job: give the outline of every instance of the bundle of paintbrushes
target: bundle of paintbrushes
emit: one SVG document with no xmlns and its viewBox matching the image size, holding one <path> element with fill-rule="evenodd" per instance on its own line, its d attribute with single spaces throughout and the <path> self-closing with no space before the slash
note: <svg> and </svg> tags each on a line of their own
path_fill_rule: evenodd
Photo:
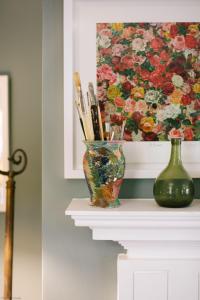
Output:
<svg viewBox="0 0 200 300">
<path fill-rule="evenodd" d="M 100 110 L 99 103 L 94 92 L 94 88 L 91 82 L 88 84 L 87 101 L 86 101 L 82 91 L 81 82 L 80 77 L 78 72 L 74 72 L 74 82 L 76 94 L 75 102 L 79 117 L 84 136 L 86 141 L 103 140 L 112 141 L 115 137 L 115 133 L 110 124 L 110 122 L 105 122 L 105 124 L 102 123 L 101 113 Z M 123 139 L 124 128 L 125 126 L 125 121 L 122 125 L 121 130 L 120 139 Z"/>
</svg>

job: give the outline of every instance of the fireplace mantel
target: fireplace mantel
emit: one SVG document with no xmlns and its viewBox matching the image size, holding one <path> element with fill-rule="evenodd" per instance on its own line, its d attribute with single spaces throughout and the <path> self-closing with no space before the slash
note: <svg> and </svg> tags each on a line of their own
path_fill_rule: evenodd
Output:
<svg viewBox="0 0 200 300">
<path fill-rule="evenodd" d="M 74 221 L 76 226 L 85 226 L 91 228 L 94 240 L 110 240 L 115 241 L 122 245 L 126 250 L 126 254 L 119 254 L 118 259 L 118 300 L 200 300 L 200 200 L 195 200 L 192 205 L 186 208 L 178 209 L 162 208 L 157 205 L 153 199 L 125 199 L 121 200 L 121 206 L 117 208 L 103 208 L 93 207 L 89 205 L 89 199 L 73 199 L 66 211 L 66 215 L 70 215 Z"/>
</svg>

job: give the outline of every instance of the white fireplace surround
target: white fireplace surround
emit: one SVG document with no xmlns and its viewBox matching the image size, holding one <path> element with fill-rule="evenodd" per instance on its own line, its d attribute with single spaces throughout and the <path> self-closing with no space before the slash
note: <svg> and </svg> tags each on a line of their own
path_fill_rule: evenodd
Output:
<svg viewBox="0 0 200 300">
<path fill-rule="evenodd" d="M 115 241 L 122 245 L 126 250 L 126 254 L 119 254 L 117 266 L 118 278 L 118 300 L 200 300 L 200 200 L 195 200 L 190 207 L 178 209 L 162 208 L 157 205 L 153 199 L 125 199 L 121 200 L 121 206 L 117 208 L 103 208 L 93 207 L 89 205 L 89 199 L 73 199 L 71 203 L 66 211 L 66 215 L 70 215 L 74 221 L 76 226 L 83 226 L 91 228 L 92 234 L 94 240 L 110 240 Z"/>
</svg>

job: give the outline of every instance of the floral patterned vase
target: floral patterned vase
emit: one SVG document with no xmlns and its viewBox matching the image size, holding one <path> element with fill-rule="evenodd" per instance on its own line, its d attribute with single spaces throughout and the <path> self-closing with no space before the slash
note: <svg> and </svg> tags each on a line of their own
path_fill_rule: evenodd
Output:
<svg viewBox="0 0 200 300">
<path fill-rule="evenodd" d="M 166 207 L 178 208 L 183 207 L 190 205 L 193 200 L 194 196 L 194 184 L 192 179 L 184 168 L 182 163 L 181 156 L 181 138 L 171 138 L 171 155 L 170 160 L 167 166 L 161 173 L 158 177 L 155 182 L 153 191 L 156 202 L 161 206 Z"/>
<path fill-rule="evenodd" d="M 122 151 L 122 142 L 118 141 L 94 141 L 90 142 L 86 141 L 85 143 L 86 147 L 86 151 L 84 155 L 83 162 L 83 167 L 91 198 L 91 205 L 102 207 L 115 207 L 121 205 L 118 197 L 120 189 L 123 179 L 125 168 L 125 158 Z"/>
</svg>

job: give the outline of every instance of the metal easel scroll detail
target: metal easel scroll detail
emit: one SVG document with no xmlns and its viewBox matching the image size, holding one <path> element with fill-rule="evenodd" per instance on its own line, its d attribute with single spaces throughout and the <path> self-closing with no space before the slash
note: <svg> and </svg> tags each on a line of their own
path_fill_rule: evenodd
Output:
<svg viewBox="0 0 200 300">
<path fill-rule="evenodd" d="M 12 300 L 12 289 L 13 267 L 13 252 L 14 230 L 14 202 L 15 186 L 15 182 L 14 177 L 24 172 L 26 168 L 27 164 L 27 156 L 24 150 L 18 149 L 13 152 L 13 154 L 8 158 L 9 162 L 9 171 L 4 171 L 0 170 L 0 174 L 8 177 L 6 185 L 6 204 L 5 227 L 5 231 L 4 254 L 4 281 L 3 300 Z M 14 170 L 14 164 L 20 167 L 18 170 Z"/>
</svg>

